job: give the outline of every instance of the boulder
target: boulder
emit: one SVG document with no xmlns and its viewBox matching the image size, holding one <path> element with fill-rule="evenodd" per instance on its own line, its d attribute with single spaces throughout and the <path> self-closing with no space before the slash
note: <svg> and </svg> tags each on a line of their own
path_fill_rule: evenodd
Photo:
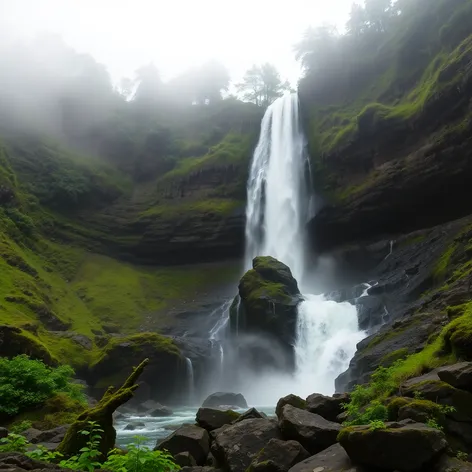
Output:
<svg viewBox="0 0 472 472">
<path fill-rule="evenodd" d="M 294 355 L 293 346 L 296 339 L 297 306 L 302 299 L 297 282 L 292 275 L 290 268 L 281 262 L 269 256 L 257 257 L 253 260 L 253 268 L 245 273 L 239 282 L 239 292 L 240 302 L 238 306 L 234 306 L 230 313 L 230 327 L 234 331 L 266 336 L 278 342 L 284 353 L 285 362 L 293 365 Z M 281 367 L 276 358 L 268 358 L 254 346 L 254 352 L 250 347 L 245 349 L 243 353 L 245 357 L 255 367 L 264 367 L 263 363 L 271 362 L 275 367 Z"/>
<path fill-rule="evenodd" d="M 145 413 L 150 416 L 155 417 L 165 417 L 170 416 L 174 413 L 171 409 L 155 401 L 151 400 L 148 400 L 137 406 L 137 411 L 140 412 Z"/>
<path fill-rule="evenodd" d="M 414 397 L 420 394 L 422 398 L 444 405 L 452 406 L 455 410 L 447 414 L 457 421 L 472 421 L 472 393 L 459 389 L 439 380 L 424 380 L 418 383 L 409 382 L 406 387 L 402 387 L 402 392 L 404 396 L 410 397 Z"/>
<path fill-rule="evenodd" d="M 136 422 L 134 423 L 130 423 L 125 426 L 124 430 L 131 431 L 133 431 L 137 429 L 143 428 L 145 427 L 145 423 L 141 422 Z"/>
<path fill-rule="evenodd" d="M 208 396 L 203 402 L 202 407 L 215 408 L 227 405 L 233 405 L 237 407 L 244 408 L 248 408 L 247 402 L 241 393 L 217 392 Z"/>
<path fill-rule="evenodd" d="M 174 462 L 181 467 L 193 467 L 198 465 L 192 455 L 188 452 L 182 452 L 175 455 L 174 456 Z"/>
<path fill-rule="evenodd" d="M 472 472 L 472 463 L 463 461 L 444 455 L 438 461 L 434 466 L 432 472 Z"/>
<path fill-rule="evenodd" d="M 337 417 L 344 412 L 342 405 L 349 401 L 349 395 L 345 394 L 334 397 L 330 397 L 315 393 L 306 398 L 306 410 L 312 413 L 318 414 L 329 421 L 338 422 Z"/>
<path fill-rule="evenodd" d="M 360 466 L 353 465 L 345 450 L 339 444 L 335 444 L 317 454 L 300 462 L 291 468 L 288 472 L 368 472 Z"/>
<path fill-rule="evenodd" d="M 354 426 L 343 429 L 339 435 L 339 442 L 354 463 L 369 467 L 390 470 L 397 470 L 401 472 L 413 472 L 433 464 L 448 446 L 443 433 L 439 429 L 430 428 L 423 424 L 417 423 L 399 423 L 387 423 L 385 429 L 372 429 L 368 426 Z"/>
<path fill-rule="evenodd" d="M 464 362 L 440 368 L 437 373 L 440 380 L 447 383 L 452 386 L 456 388 L 466 390 L 470 392 L 472 391 L 472 362 Z"/>
<path fill-rule="evenodd" d="M 268 418 L 266 414 L 262 412 L 260 412 L 256 409 L 254 408 L 250 408 L 250 409 L 240 415 L 233 423 L 235 423 L 249 419 L 266 419 Z"/>
<path fill-rule="evenodd" d="M 60 472 L 70 472 L 71 469 L 61 467 L 55 464 L 38 461 L 30 458 L 20 453 L 8 452 L 0 453 L 0 470 L 15 472 L 19 472 L 37 470 L 43 472 L 53 471 Z"/>
<path fill-rule="evenodd" d="M 138 365 L 143 358 L 150 358 L 149 362 L 139 381 L 149 385 L 148 394 L 151 398 L 164 403 L 174 397 L 179 386 L 186 383 L 186 364 L 180 350 L 172 339 L 155 333 L 141 333 L 125 337 L 112 337 L 107 345 L 102 349 L 100 357 L 89 369 L 86 380 L 92 386 L 94 394 L 99 397 L 110 385 L 117 387 L 123 383 L 134 366 Z M 161 380 L 165 378 L 165 383 Z"/>
<path fill-rule="evenodd" d="M 329 421 L 320 416 L 310 412 L 296 408 L 291 405 L 285 405 L 279 417 L 279 425 L 283 438 L 287 440 L 295 440 L 301 443 L 311 454 L 315 454 L 320 451 L 327 448 L 335 443 L 338 434 L 341 429 L 340 425 Z"/>
<path fill-rule="evenodd" d="M 291 394 L 288 395 L 279 399 L 276 406 L 276 410 L 275 411 L 278 418 L 280 418 L 281 413 L 284 406 L 287 405 L 291 405 L 295 407 L 295 408 L 304 409 L 306 408 L 306 401 L 297 395 Z"/>
<path fill-rule="evenodd" d="M 212 431 L 221 427 L 226 424 L 229 424 L 238 419 L 241 415 L 231 410 L 227 410 L 225 411 L 217 409 L 209 408 L 200 408 L 197 412 L 196 417 L 196 421 L 198 425 L 204 428 L 208 431 Z"/>
<path fill-rule="evenodd" d="M 58 427 L 48 430 L 36 432 L 34 436 L 30 442 L 35 443 L 60 443 L 64 437 L 66 433 L 69 428 L 69 425 L 63 425 Z"/>
<path fill-rule="evenodd" d="M 198 465 L 204 465 L 210 449 L 210 441 L 208 433 L 205 429 L 195 425 L 183 425 L 168 437 L 158 442 L 155 449 L 158 450 L 167 450 L 174 456 L 183 452 L 188 452 L 195 460 Z"/>
<path fill-rule="evenodd" d="M 212 432 L 213 441 L 211 448 L 213 455 L 217 462 L 218 466 L 229 472 L 238 472 L 245 471 L 249 466 L 257 454 L 268 444 L 271 439 L 276 439 L 280 438 L 280 433 L 275 421 L 266 419 L 249 419 L 229 426 L 225 426 Z"/>
<path fill-rule="evenodd" d="M 309 457 L 309 453 L 296 441 L 284 441 L 277 439 L 271 439 L 268 444 L 264 447 L 254 459 L 249 467 L 248 472 L 287 472 L 292 466 Z"/>
</svg>

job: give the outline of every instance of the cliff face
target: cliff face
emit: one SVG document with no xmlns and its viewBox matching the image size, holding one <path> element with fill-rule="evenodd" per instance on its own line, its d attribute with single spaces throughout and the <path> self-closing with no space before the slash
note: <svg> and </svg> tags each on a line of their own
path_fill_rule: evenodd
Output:
<svg viewBox="0 0 472 472">
<path fill-rule="evenodd" d="M 472 16 L 472 3 L 465 0 L 450 2 L 439 1 L 410 3 L 417 9 L 405 10 L 391 29 L 383 35 L 374 54 L 360 66 L 346 66 L 333 84 L 314 84 L 309 75 L 301 82 L 300 92 L 314 163 L 316 188 L 328 203 L 317 215 L 311 226 L 313 241 L 318 250 L 326 250 L 338 245 L 365 239 L 374 239 L 387 234 L 407 231 L 437 224 L 468 214 L 469 182 L 472 170 L 470 166 L 470 134 L 472 123 L 470 100 L 472 96 L 472 38 L 466 25 Z"/>
<path fill-rule="evenodd" d="M 358 308 L 359 317 L 368 329 L 368 337 L 360 343 L 348 371 L 337 379 L 337 390 L 352 389 L 355 383 L 367 383 L 380 366 L 387 383 L 397 384 L 442 365 L 470 358 L 470 234 L 472 159 L 472 39 L 470 27 L 472 4 L 471 0 L 431 1 L 402 2 L 405 8 L 395 19 L 392 27 L 380 35 L 372 57 L 361 57 L 358 64 L 349 63 L 336 70 L 336 76 L 315 79 L 309 72 L 300 85 L 301 102 L 310 146 L 317 192 L 323 207 L 309 224 L 310 238 L 316 253 L 331 253 L 342 260 L 350 270 L 362 267 L 363 276 L 358 281 L 372 280 L 376 282 Z M 336 294 L 335 299 L 348 299 L 348 295 Z"/>
</svg>

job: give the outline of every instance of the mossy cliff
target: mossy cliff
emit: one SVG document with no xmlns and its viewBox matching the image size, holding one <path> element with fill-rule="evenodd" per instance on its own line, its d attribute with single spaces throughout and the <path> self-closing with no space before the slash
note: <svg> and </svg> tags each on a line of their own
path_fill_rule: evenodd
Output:
<svg viewBox="0 0 472 472">
<path fill-rule="evenodd" d="M 299 90 L 305 125 L 310 145 L 316 189 L 326 199 L 326 206 L 317 215 L 311 227 L 313 241 L 318 249 L 330 249 L 337 245 L 383 235 L 392 232 L 404 232 L 448 221 L 468 214 L 469 179 L 472 174 L 470 154 L 471 117 L 469 102 L 472 95 L 472 75 L 470 65 L 472 54 L 472 38 L 468 26 L 472 18 L 472 2 L 468 0 L 447 1 L 441 0 L 415 0 L 403 5 L 400 13 L 393 12 L 385 31 L 376 33 L 375 39 L 356 39 L 348 35 L 338 44 L 341 51 L 350 50 L 356 61 L 346 60 L 337 68 L 306 75 L 301 81 Z M 333 70 L 337 71 L 335 77 L 329 72 Z"/>
<path fill-rule="evenodd" d="M 155 169 L 148 172 L 146 181 L 129 174 L 115 162 L 96 156 L 92 157 L 68 150 L 67 146 L 37 133 L 0 130 L 4 139 L 0 143 L 0 328 L 1 334 L 0 355 L 12 356 L 22 353 L 45 360 L 48 364 L 68 363 L 99 390 L 107 382 L 122 382 L 121 372 L 137 364 L 144 350 L 153 361 L 148 371 L 156 377 L 149 385 L 161 378 L 165 372 L 157 372 L 153 362 L 172 365 L 177 388 L 180 376 L 186 376 L 179 347 L 155 332 L 173 333 L 182 321 L 171 313 L 198 311 L 195 301 L 237 280 L 240 268 L 234 258 L 239 255 L 242 244 L 245 176 L 259 122 L 249 117 L 260 111 L 237 101 L 211 108 L 217 116 L 193 117 L 201 121 L 199 130 L 184 134 L 170 170 Z M 201 136 L 212 128 L 215 119 L 222 119 L 220 134 L 206 141 Z M 129 363 L 113 365 L 114 352 L 124 348 Z M 173 381 L 169 379 L 158 387 L 162 400 L 168 398 Z M 239 110 L 231 119 L 223 119 L 227 108 Z M 103 368 L 104 359 L 113 369 Z"/>
</svg>

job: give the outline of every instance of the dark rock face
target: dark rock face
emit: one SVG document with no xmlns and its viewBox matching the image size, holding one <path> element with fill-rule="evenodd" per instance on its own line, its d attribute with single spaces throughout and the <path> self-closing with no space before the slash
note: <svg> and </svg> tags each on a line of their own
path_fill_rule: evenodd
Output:
<svg viewBox="0 0 472 472">
<path fill-rule="evenodd" d="M 271 439 L 277 439 L 281 437 L 276 422 L 265 419 L 249 419 L 230 426 L 225 426 L 216 430 L 212 434 L 214 439 L 211 448 L 213 455 L 217 461 L 217 465 L 227 471 L 232 472 L 236 472 L 245 471 L 259 452 L 262 449 L 268 444 Z"/>
<path fill-rule="evenodd" d="M 309 453 L 296 441 L 284 441 L 277 439 L 271 439 L 268 444 L 264 447 L 252 462 L 248 470 L 250 472 L 287 472 L 292 466 L 309 457 Z"/>
<path fill-rule="evenodd" d="M 234 422 L 235 423 L 249 419 L 267 419 L 267 415 L 264 413 L 259 412 L 256 408 L 251 408 L 245 412 L 238 417 Z"/>
<path fill-rule="evenodd" d="M 1 427 L 0 428 L 0 439 L 2 439 L 8 436 L 9 433 L 7 428 Z"/>
<path fill-rule="evenodd" d="M 23 454 L 7 452 L 8 453 L 0 453 L 0 470 L 14 471 L 18 472 L 36 470 L 43 472 L 53 471 L 62 472 L 70 471 L 71 469 L 63 468 L 55 464 L 46 463 L 31 459 Z"/>
<path fill-rule="evenodd" d="M 197 466 L 195 459 L 191 456 L 189 452 L 183 452 L 175 455 L 174 456 L 174 462 L 181 467 L 193 467 Z"/>
<path fill-rule="evenodd" d="M 321 416 L 329 421 L 338 422 L 337 417 L 344 411 L 341 404 L 349 402 L 349 395 L 342 395 L 335 397 L 330 397 L 315 393 L 306 398 L 306 410 L 310 412 Z"/>
<path fill-rule="evenodd" d="M 157 444 L 155 449 L 163 450 L 167 450 L 174 456 L 180 453 L 188 452 L 195 460 L 198 465 L 204 465 L 210 449 L 210 441 L 208 432 L 204 429 L 194 425 L 183 425 L 168 437 L 164 439 Z"/>
<path fill-rule="evenodd" d="M 289 472 L 358 472 L 368 472 L 362 467 L 353 465 L 345 450 L 339 444 L 335 444 L 321 452 L 299 463 L 291 468 Z"/>
<path fill-rule="evenodd" d="M 255 345 L 247 346 L 240 350 L 247 363 L 256 368 L 265 368 L 268 364 L 276 368 L 287 368 L 293 365 L 293 345 L 295 341 L 297 312 L 297 306 L 301 300 L 301 295 L 298 288 L 297 282 L 293 277 L 289 267 L 273 258 L 269 256 L 265 257 L 256 257 L 253 261 L 253 269 L 249 270 L 241 279 L 239 286 L 240 304 L 232 307 L 230 321 L 232 330 L 257 336 L 263 336 L 280 345 L 280 349 L 285 353 L 284 362 L 282 363 L 273 357 L 269 357 L 267 351 Z"/>
<path fill-rule="evenodd" d="M 113 338 L 108 346 L 104 348 L 102 357 L 90 368 L 87 378 L 88 383 L 93 386 L 95 394 L 101 393 L 110 385 L 119 386 L 127 377 L 130 371 L 144 359 L 149 357 L 150 361 L 140 380 L 149 386 L 148 393 L 152 399 L 166 403 L 174 398 L 180 386 L 185 384 L 186 378 L 186 368 L 185 361 L 178 348 L 170 339 L 155 333 L 144 333 L 122 338 Z M 166 382 L 162 382 L 163 378 L 167 378 Z"/>
<path fill-rule="evenodd" d="M 240 416 L 240 414 L 230 410 L 223 411 L 218 409 L 208 408 L 200 408 L 197 412 L 196 416 L 196 420 L 197 424 L 208 431 L 212 431 L 232 422 L 237 421 Z"/>
<path fill-rule="evenodd" d="M 217 392 L 208 396 L 204 401 L 202 405 L 203 408 L 215 408 L 226 405 L 233 405 L 237 407 L 246 408 L 248 407 L 247 403 L 243 395 L 239 393 L 235 394 L 230 392 Z"/>
<path fill-rule="evenodd" d="M 447 447 L 447 443 L 442 432 L 418 423 L 409 424 L 395 423 L 389 423 L 385 429 L 371 430 L 369 426 L 357 426 L 344 429 L 339 436 L 339 442 L 346 451 L 352 461 L 363 466 L 391 470 L 398 470 L 402 472 L 411 472 L 420 470 L 424 467 L 433 464 Z"/>
<path fill-rule="evenodd" d="M 284 405 L 291 405 L 296 408 L 305 409 L 307 405 L 307 402 L 299 396 L 292 394 L 286 396 L 279 399 L 277 403 L 275 413 L 276 411 L 276 416 L 280 419 Z"/>
<path fill-rule="evenodd" d="M 434 465 L 433 472 L 472 472 L 472 463 L 463 461 L 444 455 L 438 460 L 437 464 Z"/>
<path fill-rule="evenodd" d="M 457 389 L 446 383 L 438 380 L 425 380 L 416 382 L 412 378 L 403 390 L 404 396 L 414 397 L 418 391 L 424 399 L 444 405 L 453 406 L 455 410 L 448 414 L 456 421 L 468 422 L 472 422 L 472 393 L 463 390 Z"/>
<path fill-rule="evenodd" d="M 312 455 L 323 450 L 336 443 L 337 436 L 341 428 L 339 424 L 332 422 L 326 420 L 320 416 L 294 407 L 290 405 L 285 405 L 282 410 L 279 420 L 279 425 L 283 438 L 287 440 L 294 440 L 300 442 Z"/>
<path fill-rule="evenodd" d="M 463 362 L 453 365 L 444 367 L 438 370 L 438 375 L 439 379 L 445 382 L 454 387 L 472 392 L 472 362 Z"/>
</svg>

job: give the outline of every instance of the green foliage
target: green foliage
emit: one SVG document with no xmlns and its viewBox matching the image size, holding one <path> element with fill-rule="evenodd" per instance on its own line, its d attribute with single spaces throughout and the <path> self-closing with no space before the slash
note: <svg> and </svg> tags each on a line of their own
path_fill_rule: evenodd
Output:
<svg viewBox="0 0 472 472">
<path fill-rule="evenodd" d="M 180 468 L 175 464 L 171 455 L 165 452 L 158 450 L 154 451 L 143 445 L 144 438 L 136 435 L 135 442 L 128 445 L 126 453 L 116 449 L 111 451 L 107 459 L 103 464 L 102 467 L 113 472 L 172 472 Z"/>
<path fill-rule="evenodd" d="M 32 428 L 32 422 L 28 420 L 24 420 L 20 422 L 15 424 L 9 428 L 10 432 L 16 434 L 20 434 L 28 429 Z"/>
<path fill-rule="evenodd" d="M 71 382 L 74 371 L 70 366 L 62 366 L 55 368 L 48 367 L 42 361 L 29 359 L 27 355 L 20 355 L 12 359 L 0 358 L 0 415 L 13 416 L 30 408 L 40 405 L 59 392 L 63 392 L 75 399 L 83 399 L 80 385 Z"/>
<path fill-rule="evenodd" d="M 431 428 L 437 429 L 441 431 L 445 428 L 439 424 L 436 419 L 432 418 L 429 418 L 426 423 L 427 426 Z"/>
<path fill-rule="evenodd" d="M 85 446 L 80 449 L 79 454 L 73 456 L 67 459 L 61 461 L 59 465 L 74 470 L 87 471 L 91 472 L 101 467 L 100 456 L 101 458 L 101 453 L 99 449 L 103 431 L 96 422 L 90 421 L 88 423 L 88 429 L 82 430 L 79 434 L 88 437 Z"/>
<path fill-rule="evenodd" d="M 458 451 L 456 454 L 456 457 L 457 459 L 465 462 L 468 461 L 468 457 L 469 457 L 468 453 L 462 451 Z"/>
<path fill-rule="evenodd" d="M 372 431 L 383 429 L 387 428 L 386 427 L 386 425 L 384 421 L 378 420 L 372 420 L 369 424 L 369 429 Z"/>
<path fill-rule="evenodd" d="M 25 453 L 29 445 L 28 441 L 26 439 L 23 435 L 14 433 L 9 433 L 7 437 L 0 439 L 0 452 L 14 452 Z"/>
</svg>

